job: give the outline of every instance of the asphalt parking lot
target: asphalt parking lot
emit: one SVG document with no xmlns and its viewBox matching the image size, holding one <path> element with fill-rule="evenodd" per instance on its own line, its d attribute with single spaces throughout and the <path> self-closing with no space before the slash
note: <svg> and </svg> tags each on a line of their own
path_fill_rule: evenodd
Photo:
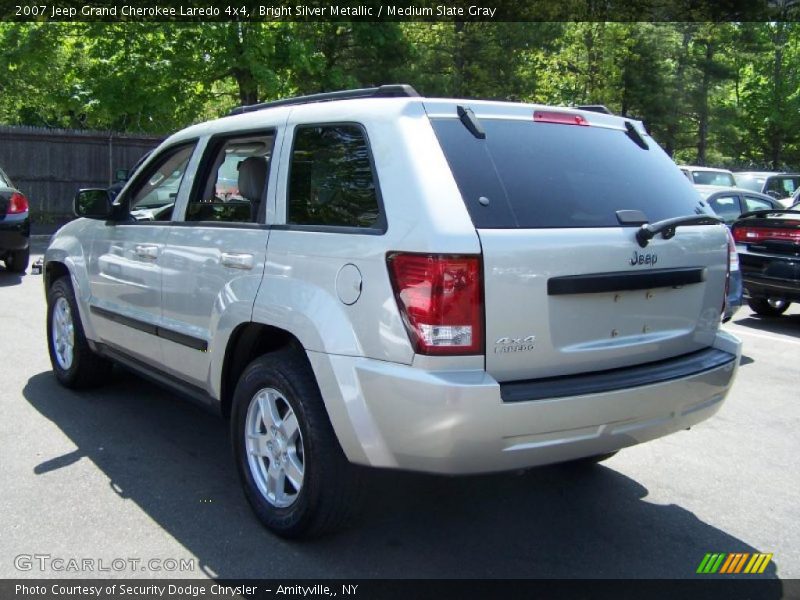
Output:
<svg viewBox="0 0 800 600">
<path fill-rule="evenodd" d="M 253 518 L 238 485 L 228 445 L 227 423 L 121 370 L 107 387 L 81 394 L 59 388 L 50 372 L 44 334 L 45 306 L 40 275 L 16 276 L 0 268 L 0 528 L 0 577 L 69 577 L 376 578 L 501 578 L 562 577 L 691 578 L 706 552 L 767 552 L 775 555 L 762 578 L 800 578 L 800 313 L 796 304 L 783 319 L 761 319 L 744 307 L 727 328 L 744 339 L 744 358 L 734 390 L 717 416 L 693 429 L 622 452 L 603 465 L 585 471 L 552 466 L 524 473 L 462 478 L 433 477 L 401 473 L 375 473 L 371 480 L 366 511 L 353 530 L 314 542 L 290 543 L 271 536 Z M 59 558 L 92 559 L 108 568 L 116 558 L 142 560 L 135 569 L 74 573 L 20 563 L 16 557 L 36 554 Z M 194 560 L 195 570 L 179 572 L 140 566 L 151 560 Z"/>
</svg>

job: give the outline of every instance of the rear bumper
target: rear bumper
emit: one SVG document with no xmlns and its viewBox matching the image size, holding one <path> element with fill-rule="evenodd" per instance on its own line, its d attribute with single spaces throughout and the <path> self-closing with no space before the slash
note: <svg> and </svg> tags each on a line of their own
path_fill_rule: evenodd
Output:
<svg viewBox="0 0 800 600">
<path fill-rule="evenodd" d="M 744 286 L 748 297 L 755 298 L 776 298 L 800 302 L 800 258 L 792 257 L 780 257 L 740 253 L 740 259 Z"/>
<path fill-rule="evenodd" d="M 351 461 L 372 466 L 451 474 L 479 473 L 524 468 L 610 452 L 690 427 L 710 417 L 719 409 L 735 377 L 741 353 L 741 342 L 729 333 L 720 330 L 713 347 L 731 356 L 724 364 L 665 381 L 606 392 L 527 401 L 503 402 L 500 385 L 484 371 L 451 371 L 435 372 L 368 359 L 309 353 L 339 441 Z"/>
<path fill-rule="evenodd" d="M 746 290 L 746 296 L 750 298 L 770 298 L 783 299 L 796 302 L 800 302 L 800 281 L 751 276 L 744 278 L 744 283 Z"/>
<path fill-rule="evenodd" d="M 26 215 L 20 218 L 15 215 L 7 215 L 4 219 L 0 220 L 0 252 L 10 251 L 23 250 L 29 247 L 30 224 L 30 218 Z"/>
</svg>

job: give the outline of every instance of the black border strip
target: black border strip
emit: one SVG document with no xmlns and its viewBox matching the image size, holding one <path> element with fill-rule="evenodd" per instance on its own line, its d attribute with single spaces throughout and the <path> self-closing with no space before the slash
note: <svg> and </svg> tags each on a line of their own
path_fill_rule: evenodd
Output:
<svg viewBox="0 0 800 600">
<path fill-rule="evenodd" d="M 203 352 L 207 352 L 208 348 L 208 341 L 191 336 L 166 328 L 150 324 L 92 304 L 89 309 L 92 313 L 120 324 L 191 348 Z"/>
<path fill-rule="evenodd" d="M 649 385 L 687 377 L 726 366 L 736 360 L 736 355 L 714 348 L 708 348 L 700 351 L 674 358 L 623 368 L 577 375 L 568 375 L 532 380 L 518 381 L 500 384 L 502 402 L 521 402 L 600 393 Z"/>
<path fill-rule="evenodd" d="M 548 296 L 575 294 L 597 293 L 649 289 L 664 287 L 675 287 L 704 282 L 707 275 L 707 269 L 700 267 L 663 269 L 635 272 L 615 272 L 568 276 L 550 278 L 547 283 Z"/>
</svg>

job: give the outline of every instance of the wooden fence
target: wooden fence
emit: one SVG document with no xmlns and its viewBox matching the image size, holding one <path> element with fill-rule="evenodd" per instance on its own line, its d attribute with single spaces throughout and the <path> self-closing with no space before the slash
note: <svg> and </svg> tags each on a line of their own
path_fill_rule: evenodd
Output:
<svg viewBox="0 0 800 600">
<path fill-rule="evenodd" d="M 112 184 L 117 169 L 130 169 L 141 155 L 158 145 L 162 137 L 105 132 L 5 126 L 0 126 L 0 165 L 18 189 L 29 198 L 32 214 L 36 220 L 60 220 L 71 214 L 72 200 L 77 189 L 91 187 L 107 187 Z"/>
</svg>

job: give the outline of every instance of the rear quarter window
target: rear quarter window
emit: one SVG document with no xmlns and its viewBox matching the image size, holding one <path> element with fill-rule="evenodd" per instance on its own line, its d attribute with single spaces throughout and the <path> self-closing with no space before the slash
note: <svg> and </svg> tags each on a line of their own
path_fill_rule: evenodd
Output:
<svg viewBox="0 0 800 600">
<path fill-rule="evenodd" d="M 290 166 L 287 217 L 287 224 L 298 225 L 368 229 L 385 229 L 377 185 L 367 138 L 362 126 L 354 124 L 335 124 L 331 125 L 305 125 L 296 127 Z"/>
<path fill-rule="evenodd" d="M 485 140 L 477 138 L 456 118 L 432 118 L 431 122 L 476 228 L 559 228 L 619 226 L 616 210 L 641 210 L 651 222 L 673 217 L 706 213 L 694 188 L 669 157 L 648 137 L 649 149 L 643 149 L 622 130 L 517 120 L 482 119 L 481 124 L 486 133 Z"/>
</svg>

